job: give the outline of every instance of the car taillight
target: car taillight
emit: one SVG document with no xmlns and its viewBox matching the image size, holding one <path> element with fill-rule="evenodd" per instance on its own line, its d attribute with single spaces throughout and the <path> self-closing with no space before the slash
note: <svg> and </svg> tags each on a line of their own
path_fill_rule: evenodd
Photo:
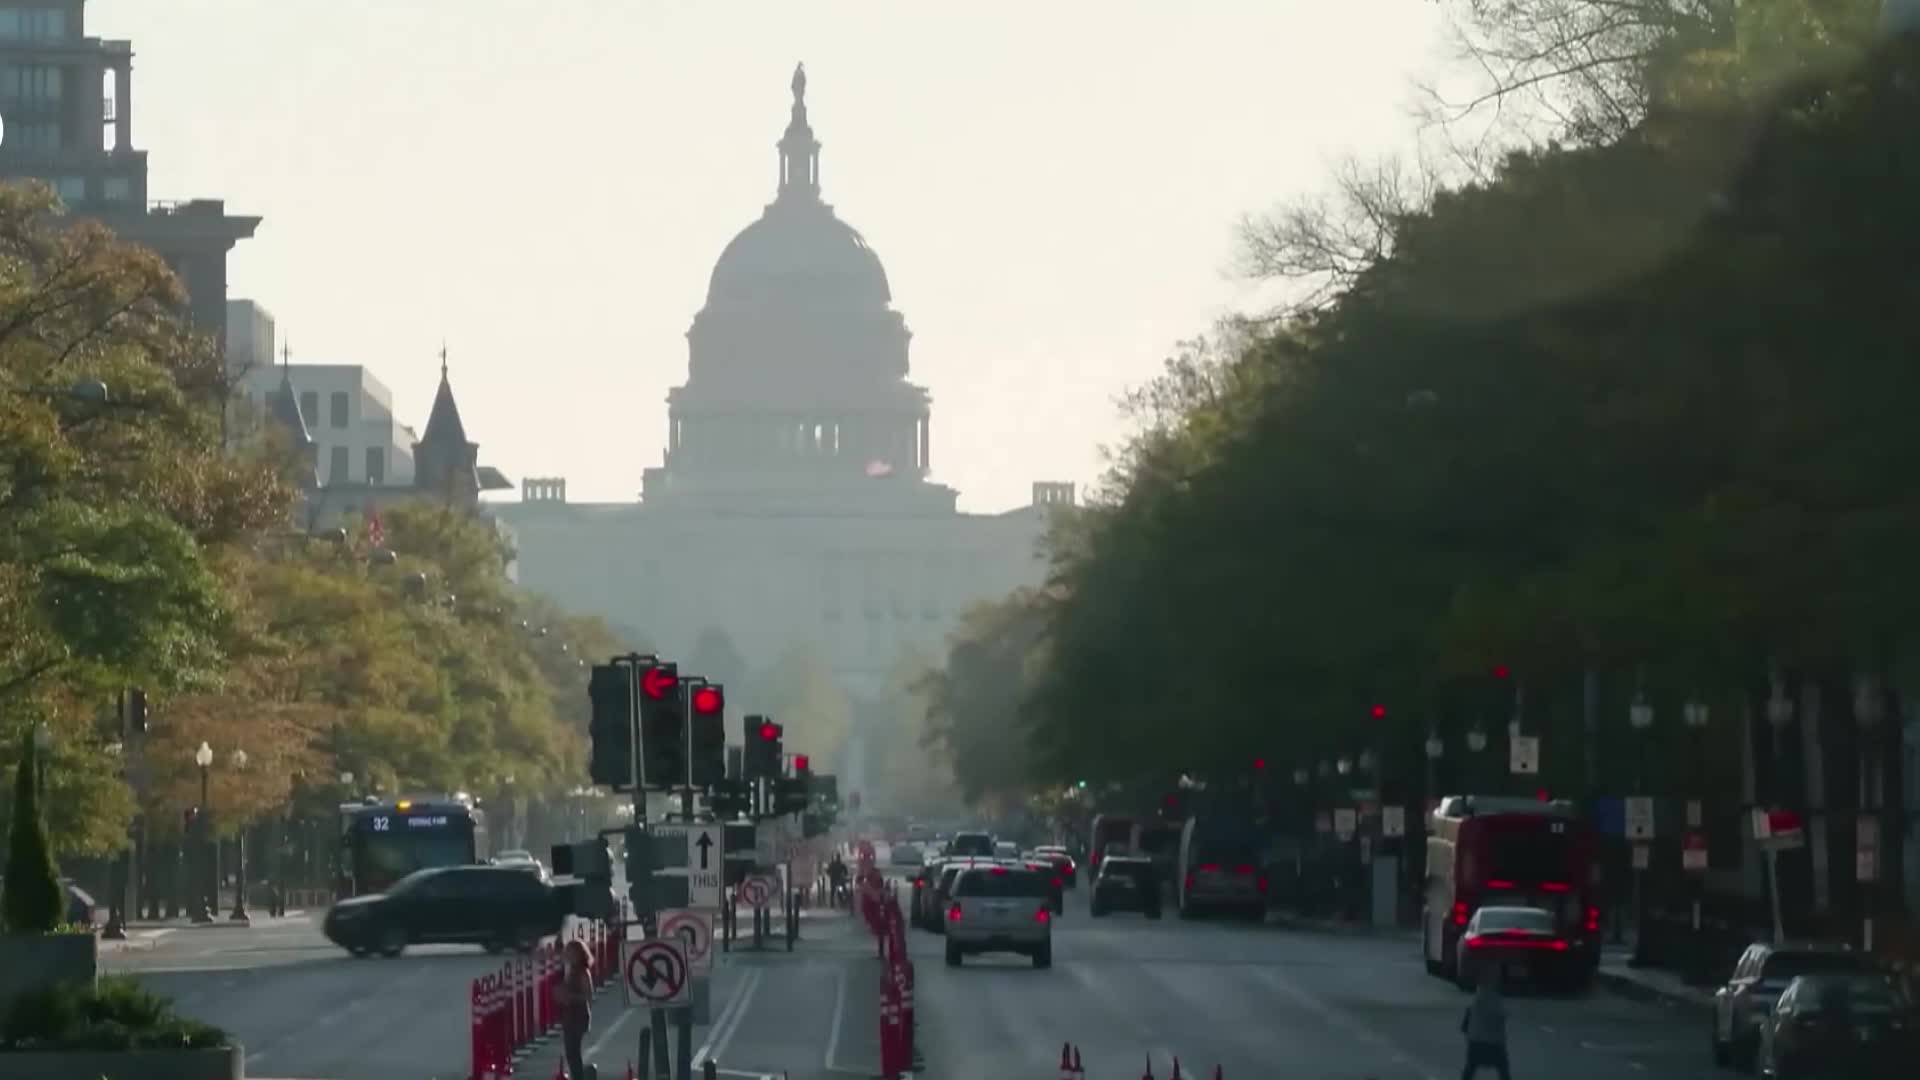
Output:
<svg viewBox="0 0 1920 1080">
<path fill-rule="evenodd" d="M 1562 952 L 1567 951 L 1568 945 L 1565 940 L 1557 939 L 1552 942 L 1551 947 L 1554 951 L 1558 951 Z"/>
<path fill-rule="evenodd" d="M 1565 883 L 1549 882 L 1542 884 L 1541 888 L 1545 891 L 1562 893 L 1570 891 L 1570 886 Z"/>
<path fill-rule="evenodd" d="M 1257 891 L 1264 895 L 1268 890 L 1268 879 L 1263 875 L 1257 877 L 1255 882 Z"/>
<path fill-rule="evenodd" d="M 1045 907 L 1041 907 L 1036 912 L 1035 917 L 1035 921 L 1041 923 L 1046 923 L 1050 921 L 1051 915 L 1050 911 Z"/>
<path fill-rule="evenodd" d="M 950 906 L 947 915 L 948 921 L 953 922 L 960 921 L 962 916 L 962 909 L 960 904 L 956 902 Z"/>
<path fill-rule="evenodd" d="M 1599 925 L 1600 917 L 1597 907 L 1591 907 L 1587 909 L 1585 927 L 1588 932 L 1598 932 L 1600 928 Z"/>
<path fill-rule="evenodd" d="M 1202 871 L 1211 872 L 1217 872 L 1222 868 L 1217 864 L 1201 864 L 1198 869 Z"/>
<path fill-rule="evenodd" d="M 1065 883 L 1064 878 L 1058 877 L 1053 878 L 1053 885 L 1057 888 L 1064 888 Z"/>
<path fill-rule="evenodd" d="M 1453 912 L 1453 921 L 1458 926 L 1465 926 L 1469 920 L 1467 906 L 1464 902 L 1458 902 L 1454 905 Z"/>
<path fill-rule="evenodd" d="M 1255 872 L 1255 868 L 1250 865 L 1239 865 L 1235 867 L 1235 874 L 1239 876 L 1252 876 Z"/>
<path fill-rule="evenodd" d="M 912 883 L 914 889 L 918 889 L 923 888 L 925 883 L 919 879 L 914 879 Z"/>
<path fill-rule="evenodd" d="M 1512 889 L 1514 885 L 1513 881 L 1501 880 L 1488 880 L 1485 885 L 1491 889 Z"/>
<path fill-rule="evenodd" d="M 1190 872 L 1185 877 L 1185 887 L 1190 890 L 1195 887 L 1195 875 Z"/>
</svg>

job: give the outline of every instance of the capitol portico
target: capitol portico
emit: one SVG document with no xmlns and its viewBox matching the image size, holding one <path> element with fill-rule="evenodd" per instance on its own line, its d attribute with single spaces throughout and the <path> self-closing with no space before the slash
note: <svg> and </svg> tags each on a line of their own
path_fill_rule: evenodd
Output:
<svg viewBox="0 0 1920 1080">
<path fill-rule="evenodd" d="M 954 490 L 932 481 L 931 395 L 908 380 L 910 332 L 893 299 L 879 256 L 821 198 L 820 150 L 807 114 L 804 69 L 795 72 L 790 122 L 778 144 L 778 186 L 774 201 L 729 243 L 712 271 L 706 302 L 688 330 L 688 381 L 667 393 L 668 437 L 662 464 L 645 470 L 637 503 L 571 504 L 561 478 L 533 478 L 524 482 L 521 502 L 492 507 L 517 536 L 519 580 L 575 611 L 595 613 L 685 662 L 701 638 L 721 631 L 752 669 L 769 666 L 790 649 L 810 644 L 829 660 L 841 685 L 858 697 L 877 693 L 907 648 L 938 654 L 960 615 L 975 604 L 1044 578 L 1039 544 L 1051 510 L 1074 503 L 1072 484 L 1036 483 L 1031 504 L 999 514 L 961 514 Z"/>
</svg>

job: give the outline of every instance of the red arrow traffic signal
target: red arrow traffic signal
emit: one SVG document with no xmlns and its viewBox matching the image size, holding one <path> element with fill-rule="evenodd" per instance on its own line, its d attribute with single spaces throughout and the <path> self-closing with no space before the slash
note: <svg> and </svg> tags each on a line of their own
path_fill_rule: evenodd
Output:
<svg viewBox="0 0 1920 1080">
<path fill-rule="evenodd" d="M 646 696 L 655 700 L 663 700 L 678 684 L 677 671 L 664 667 L 650 667 L 641 675 L 641 689 Z"/>
</svg>

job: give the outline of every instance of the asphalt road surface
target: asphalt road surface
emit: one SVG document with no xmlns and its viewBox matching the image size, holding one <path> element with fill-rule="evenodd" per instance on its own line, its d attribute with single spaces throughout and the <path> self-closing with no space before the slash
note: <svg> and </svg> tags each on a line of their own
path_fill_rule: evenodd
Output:
<svg viewBox="0 0 1920 1080">
<path fill-rule="evenodd" d="M 924 1051 L 933 1077 L 1055 1077 L 1063 1041 L 1079 1046 L 1088 1080 L 1133 1080 L 1147 1071 L 1164 1080 L 1178 1057 L 1185 1077 L 1208 1079 L 1217 1065 L 1227 1080 L 1450 1080 L 1460 1074 L 1464 1049 L 1459 1027 L 1469 995 L 1425 973 L 1415 941 L 1209 922 L 1149 921 L 1138 915 L 1087 916 L 1084 887 L 1070 895 L 1067 915 L 1055 923 L 1054 968 L 1035 971 L 1025 957 L 970 956 L 959 970 L 945 967 L 940 937 L 916 930 L 912 938 Z M 1689 1080 L 1717 1075 L 1707 1061 L 1708 1029 L 1691 1016 L 1597 992 L 1583 997 L 1537 996 L 1519 990 L 1509 998 L 1510 1054 L 1515 1076 L 1579 1080 Z"/>
<path fill-rule="evenodd" d="M 233 1032 L 245 1048 L 247 1076 L 291 1080 L 452 1080 L 468 1076 L 470 980 L 497 969 L 502 960 L 470 947 L 417 946 L 398 959 L 353 959 L 320 936 L 316 915 L 296 914 L 284 920 L 258 919 L 252 927 L 136 927 L 129 943 L 104 945 L 103 968 L 130 975 L 171 999 L 180 1011 Z M 741 949 L 719 958 L 711 979 L 711 1023 L 695 1028 L 693 1044 L 700 1059 L 714 1058 L 725 1078 L 790 1075 L 795 1080 L 836 1075 L 826 1064 L 843 1057 L 860 1076 L 872 1076 L 877 1065 L 877 973 L 871 940 L 847 918 L 809 914 L 793 953 L 776 939 L 766 951 Z M 643 1013 L 625 1008 L 618 988 L 609 988 L 597 1003 L 587 1049 L 606 1080 L 618 1080 L 636 1056 Z M 540 1046 L 516 1067 L 519 1076 L 549 1080 L 559 1057 L 557 1041 Z M 871 966 L 872 979 L 849 979 L 848 971 Z"/>
</svg>

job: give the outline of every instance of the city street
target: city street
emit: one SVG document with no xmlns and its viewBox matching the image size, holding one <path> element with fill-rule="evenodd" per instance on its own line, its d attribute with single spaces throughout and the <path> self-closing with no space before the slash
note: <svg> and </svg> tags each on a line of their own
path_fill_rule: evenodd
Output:
<svg viewBox="0 0 1920 1080">
<path fill-rule="evenodd" d="M 1024 957 L 969 957 L 961 970 L 945 968 L 940 937 L 921 932 L 911 934 L 923 1044 L 932 1077 L 1051 1077 L 1064 1041 L 1079 1045 L 1089 1080 L 1135 1080 L 1150 1059 L 1153 1075 L 1165 1080 L 1177 1055 L 1185 1076 L 1205 1080 L 1219 1064 L 1228 1080 L 1440 1080 L 1460 1075 L 1465 993 L 1425 974 L 1414 942 L 1260 927 L 1113 915 L 1096 922 L 1086 914 L 1083 888 L 1056 924 L 1054 967 L 1035 971 Z M 1512 1062 L 1516 1076 L 1582 1080 L 1707 1078 L 1716 1074 L 1707 1062 L 1707 1032 L 1700 1021 L 1598 992 L 1580 999 L 1517 994 L 1509 1001 Z"/>
<path fill-rule="evenodd" d="M 150 988 L 171 998 L 182 1013 L 222 1026 L 246 1047 L 247 1076 L 277 1080 L 454 1080 L 468 1076 L 470 981 L 498 967 L 500 959 L 468 947 L 413 947 L 402 958 L 354 960 L 320 937 L 316 915 L 297 914 L 285 920 L 258 919 L 251 928 L 225 924 L 135 928 L 129 942 L 102 949 L 105 971 L 133 975 Z M 843 916 L 804 919 L 802 940 L 791 955 L 777 941 L 767 952 L 737 951 L 720 959 L 712 981 L 712 1024 L 695 1028 L 695 1050 L 722 1065 L 722 1076 L 815 1075 L 832 1054 L 842 1054 L 869 1076 L 877 1059 L 874 979 L 848 980 L 847 969 L 872 962 L 872 943 Z M 636 1055 L 641 1013 L 623 1007 L 618 987 L 609 987 L 597 1002 L 588 1053 L 609 1080 L 617 1080 Z M 553 1076 L 559 1053 L 557 1039 L 537 1048 L 516 1071 L 543 1080 Z"/>
</svg>

